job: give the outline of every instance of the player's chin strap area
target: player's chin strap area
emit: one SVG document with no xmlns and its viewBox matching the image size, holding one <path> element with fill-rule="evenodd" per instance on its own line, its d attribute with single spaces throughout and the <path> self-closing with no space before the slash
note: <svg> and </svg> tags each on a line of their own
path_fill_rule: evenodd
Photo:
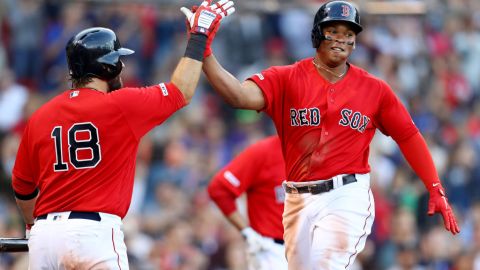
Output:
<svg viewBox="0 0 480 270">
<path fill-rule="evenodd" d="M 283 185 L 286 193 L 296 194 L 305 193 L 318 194 L 326 192 L 340 187 L 348 184 L 357 182 L 356 174 L 348 174 L 346 175 L 339 175 L 335 176 L 330 179 L 324 180 L 312 181 L 304 183 L 288 182 L 284 182 Z"/>
</svg>

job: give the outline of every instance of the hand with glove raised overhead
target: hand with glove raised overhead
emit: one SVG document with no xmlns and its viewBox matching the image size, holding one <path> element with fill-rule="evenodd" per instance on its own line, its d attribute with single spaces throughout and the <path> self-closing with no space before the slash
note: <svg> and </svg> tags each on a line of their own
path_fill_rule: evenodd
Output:
<svg viewBox="0 0 480 270">
<path fill-rule="evenodd" d="M 235 10 L 233 1 L 227 0 L 222 0 L 212 5 L 211 0 L 207 0 L 202 2 L 202 3 L 199 7 L 195 6 L 190 9 L 182 6 L 181 11 L 186 15 L 189 35 L 189 43 L 187 49 L 192 44 L 193 55 L 186 55 L 190 52 L 186 52 L 185 56 L 201 61 L 212 54 L 211 47 L 212 42 L 220 25 L 220 21 L 225 17 L 233 14 Z M 203 54 L 199 55 L 200 51 Z"/>
</svg>

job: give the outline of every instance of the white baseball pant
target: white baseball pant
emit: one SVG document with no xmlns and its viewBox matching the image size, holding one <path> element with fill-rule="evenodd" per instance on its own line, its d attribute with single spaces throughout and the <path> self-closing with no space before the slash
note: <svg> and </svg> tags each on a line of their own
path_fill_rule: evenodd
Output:
<svg viewBox="0 0 480 270">
<path fill-rule="evenodd" d="M 254 254 L 248 254 L 248 270 L 288 270 L 287 262 L 285 256 L 285 246 L 282 244 L 275 243 L 273 239 L 264 236 L 264 240 L 269 243 L 267 244 L 268 248 Z"/>
<path fill-rule="evenodd" d="M 43 219 L 37 219 L 31 231 L 28 243 L 29 249 L 29 270 L 50 269 L 57 269 L 61 270 L 76 269 L 108 270 L 113 269 L 118 269 L 125 270 L 129 269 L 127 255 L 126 246 L 124 242 L 124 237 L 121 227 L 121 218 L 115 215 L 100 213 L 101 221 L 77 218 L 69 220 L 70 212 L 58 212 L 49 214 Z"/>
<path fill-rule="evenodd" d="M 343 175 L 334 176 L 335 188 L 327 192 L 317 194 L 305 193 L 287 193 L 284 209 L 283 219 L 287 261 L 290 270 L 340 270 L 349 269 L 358 254 L 365 246 L 366 238 L 371 232 L 371 228 L 374 220 L 375 210 L 373 197 L 370 187 L 370 174 L 355 174 L 356 182 L 344 185 L 341 181 Z M 292 182 L 284 182 L 284 186 L 299 186 L 322 182 L 320 181 L 298 183 Z"/>
</svg>

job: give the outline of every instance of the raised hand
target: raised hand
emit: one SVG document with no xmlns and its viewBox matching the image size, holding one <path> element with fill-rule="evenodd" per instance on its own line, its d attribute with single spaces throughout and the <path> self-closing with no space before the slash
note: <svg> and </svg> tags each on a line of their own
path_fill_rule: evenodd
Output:
<svg viewBox="0 0 480 270">
<path fill-rule="evenodd" d="M 235 13 L 234 2 L 230 0 L 221 0 L 215 4 L 211 4 L 211 0 L 207 0 L 202 2 L 202 3 L 199 7 L 195 6 L 190 9 L 183 7 L 180 9 L 187 19 L 188 30 L 190 34 L 201 34 L 207 36 L 207 42 L 204 54 L 204 58 L 212 54 L 211 47 L 212 42 L 220 25 L 220 21 L 225 17 Z"/>
<path fill-rule="evenodd" d="M 441 213 L 442 217 L 443 217 L 445 229 L 449 231 L 454 235 L 460 232 L 460 230 L 455 217 L 446 197 L 445 192 L 440 182 L 432 184 L 429 190 L 428 215 L 432 215 L 435 213 Z"/>
</svg>

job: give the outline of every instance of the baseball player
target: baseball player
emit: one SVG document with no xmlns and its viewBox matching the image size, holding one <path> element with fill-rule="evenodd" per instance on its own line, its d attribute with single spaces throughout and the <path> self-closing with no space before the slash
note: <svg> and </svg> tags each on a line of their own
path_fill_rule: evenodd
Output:
<svg viewBox="0 0 480 270">
<path fill-rule="evenodd" d="M 271 67 L 241 83 L 218 63 L 213 55 L 205 59 L 203 70 L 214 89 L 233 107 L 263 111 L 273 119 L 280 138 L 286 164 L 287 180 L 284 184 L 286 195 L 283 217 L 284 237 L 289 270 L 332 269 L 348 269 L 365 245 L 366 237 L 370 234 L 374 216 L 374 203 L 369 184 L 369 145 L 377 129 L 395 140 L 409 164 L 423 182 L 429 193 L 429 207 L 428 214 L 441 213 L 446 229 L 453 234 L 459 233 L 459 227 L 447 199 L 426 144 L 407 111 L 388 84 L 347 61 L 354 48 L 357 36 L 362 30 L 359 11 L 348 1 L 331 1 L 322 5 L 316 13 L 311 34 L 315 55 L 291 65 Z"/>
<path fill-rule="evenodd" d="M 285 174 L 285 163 L 282 155 L 280 141 L 278 136 L 270 136 L 252 145 L 246 149 L 214 176 L 208 187 L 208 192 L 211 198 L 227 218 L 229 222 L 239 230 L 246 240 L 249 269 L 254 270 L 278 270 L 287 269 L 287 263 L 285 259 L 282 218 L 285 194 L 281 183 L 286 179 Z M 247 197 L 248 222 L 239 212 L 236 207 L 235 200 L 245 192 Z"/>
<path fill-rule="evenodd" d="M 64 92 L 55 97 L 34 113 L 25 128 L 13 170 L 13 187 L 17 203 L 27 225 L 27 231 L 31 228 L 29 240 L 29 269 L 128 269 L 127 253 L 120 221 L 126 215 L 131 199 L 137 147 L 141 138 L 150 130 L 164 121 L 175 112 L 189 103 L 193 95 L 200 76 L 204 54 L 212 41 L 222 18 L 234 11 L 232 2 L 227 0 L 212 6 L 206 0 L 193 15 L 189 39 L 184 57 L 180 60 L 169 82 L 142 88 L 122 88 L 121 72 L 123 67 L 121 57 L 132 54 L 132 50 L 122 47 L 114 32 L 106 28 L 90 28 L 82 31 L 70 39 L 66 46 L 66 52 L 73 89 Z M 230 9 L 221 9 L 222 4 L 228 4 Z"/>
</svg>

